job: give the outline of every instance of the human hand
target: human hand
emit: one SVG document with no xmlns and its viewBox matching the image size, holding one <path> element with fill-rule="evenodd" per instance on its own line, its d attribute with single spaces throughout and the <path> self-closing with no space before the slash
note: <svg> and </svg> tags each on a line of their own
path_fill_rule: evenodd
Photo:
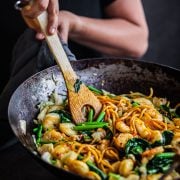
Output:
<svg viewBox="0 0 180 180">
<path fill-rule="evenodd" d="M 68 39 L 69 36 L 70 38 L 74 36 L 78 33 L 79 33 L 81 28 L 82 28 L 82 25 L 80 16 L 79 16 L 68 11 L 62 10 L 59 12 L 58 25 L 58 33 L 60 37 L 62 40 L 63 41 L 67 43 Z"/>
<path fill-rule="evenodd" d="M 47 33 L 51 35 L 52 34 L 54 34 L 57 30 L 58 25 L 58 21 L 59 7 L 58 0 L 33 0 L 33 1 L 34 2 L 29 5 L 25 6 L 22 10 L 22 15 L 24 18 L 29 27 L 32 28 L 37 31 L 36 38 L 40 40 L 44 39 L 44 35 L 43 34 L 40 30 L 38 25 L 37 24 L 35 20 L 35 18 L 39 15 L 44 11 L 47 11 L 48 15 L 48 22 L 47 29 Z"/>
</svg>

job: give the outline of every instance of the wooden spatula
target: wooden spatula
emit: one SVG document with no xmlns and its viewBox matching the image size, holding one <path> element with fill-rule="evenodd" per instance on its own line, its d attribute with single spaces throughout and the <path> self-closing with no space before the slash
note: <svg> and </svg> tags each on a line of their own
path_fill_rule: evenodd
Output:
<svg viewBox="0 0 180 180">
<path fill-rule="evenodd" d="M 82 83 L 79 90 L 76 90 L 75 85 L 78 81 L 79 79 L 75 72 L 73 70 L 60 41 L 57 34 L 52 35 L 50 36 L 46 33 L 47 21 L 47 13 L 45 12 L 43 13 L 37 17 L 37 20 L 39 24 L 41 29 L 45 36 L 45 38 L 52 53 L 56 61 L 62 72 L 66 85 L 68 94 L 68 98 L 70 110 L 71 111 L 74 122 L 78 124 L 85 121 L 85 117 L 84 117 L 82 112 L 82 108 L 87 105 L 91 106 L 94 110 L 95 114 L 96 117 L 98 115 L 101 110 L 102 106 L 100 102 L 94 94 Z"/>
</svg>

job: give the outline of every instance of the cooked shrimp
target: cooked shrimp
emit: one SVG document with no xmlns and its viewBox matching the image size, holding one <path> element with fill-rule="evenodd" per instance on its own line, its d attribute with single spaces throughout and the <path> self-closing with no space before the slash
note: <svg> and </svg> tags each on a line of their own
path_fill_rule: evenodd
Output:
<svg viewBox="0 0 180 180">
<path fill-rule="evenodd" d="M 51 113 L 47 114 L 43 120 L 42 124 L 44 129 L 44 130 L 48 130 L 53 129 L 58 127 L 60 120 L 59 115 L 56 113 Z"/>
<path fill-rule="evenodd" d="M 180 129 L 180 118 L 174 118 L 173 121 L 176 126 L 179 126 Z"/>
<path fill-rule="evenodd" d="M 55 111 L 64 109 L 64 107 L 60 105 L 51 105 L 53 106 L 49 106 L 49 108 L 47 112 L 48 113 Z"/>
<path fill-rule="evenodd" d="M 42 146 L 38 147 L 38 151 L 40 154 L 44 154 L 42 153 L 47 152 L 52 153 L 54 149 L 53 144 L 51 143 L 49 144 L 43 144 Z"/>
<path fill-rule="evenodd" d="M 71 171 L 78 174 L 79 175 L 86 176 L 89 171 L 89 166 L 88 168 L 87 164 L 82 161 L 78 160 L 73 160 L 69 161 L 68 167 L 70 171 Z"/>
<path fill-rule="evenodd" d="M 37 118 L 40 124 L 42 122 L 49 108 L 48 106 L 45 106 L 38 115 Z"/>
<path fill-rule="evenodd" d="M 53 141 L 57 142 L 63 139 L 64 137 L 61 133 L 53 129 L 48 131 L 47 131 L 43 134 L 42 139 L 42 140 L 47 141 Z"/>
<path fill-rule="evenodd" d="M 72 136 L 77 135 L 77 131 L 73 130 L 73 126 L 74 127 L 76 126 L 72 123 L 60 123 L 59 126 L 60 133 L 61 132 L 67 135 L 68 136 Z"/>
<path fill-rule="evenodd" d="M 98 142 L 100 143 L 97 145 L 97 150 L 98 148 L 101 152 L 102 151 L 108 147 L 110 143 L 110 141 L 106 139 L 104 139 Z"/>
<path fill-rule="evenodd" d="M 117 130 L 123 133 L 129 133 L 130 131 L 130 127 L 127 125 L 126 125 L 124 121 L 118 120 L 120 121 L 117 121 L 115 126 Z"/>
<path fill-rule="evenodd" d="M 151 130 L 151 135 L 150 139 L 151 143 L 154 143 L 156 141 L 161 141 L 163 137 L 162 138 L 162 133 L 160 131 L 156 130 Z"/>
<path fill-rule="evenodd" d="M 131 174 L 125 179 L 128 180 L 139 180 L 139 178 L 140 180 L 139 175 L 135 174 Z"/>
<path fill-rule="evenodd" d="M 60 159 L 61 160 L 64 154 L 68 152 L 70 149 L 70 147 L 66 144 L 59 144 L 61 145 L 57 145 L 54 149 L 53 154 L 54 157 Z"/>
<path fill-rule="evenodd" d="M 155 174 L 149 175 L 147 176 L 147 180 L 156 180 L 161 179 L 159 178 L 163 175 L 159 173 L 160 174 Z"/>
<path fill-rule="evenodd" d="M 93 171 L 88 171 L 90 172 L 86 173 L 86 176 L 89 178 L 87 179 L 94 180 L 101 180 L 101 178 L 98 174 Z"/>
<path fill-rule="evenodd" d="M 163 116 L 154 108 L 149 108 L 151 109 L 147 109 L 146 112 L 147 113 L 154 119 L 158 120 L 163 121 Z"/>
<path fill-rule="evenodd" d="M 116 161 L 116 162 L 112 164 L 113 170 L 114 173 L 118 173 L 121 161 Z"/>
<path fill-rule="evenodd" d="M 150 129 L 149 129 L 146 127 L 144 122 L 137 118 L 134 120 L 134 122 L 135 126 L 138 133 L 142 138 L 149 139 L 151 135 L 151 133 Z"/>
<path fill-rule="evenodd" d="M 119 169 L 119 173 L 124 176 L 125 176 L 125 177 L 129 175 L 133 169 L 134 165 L 134 163 L 132 159 L 123 159 L 125 160 L 121 161 Z"/>
<path fill-rule="evenodd" d="M 67 163 L 71 160 L 76 160 L 78 156 L 78 154 L 77 153 L 73 151 L 70 151 L 62 155 L 61 162 L 64 164 L 69 164 Z"/>
<path fill-rule="evenodd" d="M 180 154 L 180 132 L 176 132 L 175 131 L 174 136 L 172 140 L 171 144 Z"/>
<path fill-rule="evenodd" d="M 93 132 L 91 136 L 93 137 L 94 141 L 94 142 L 98 142 L 103 139 L 106 135 L 106 131 L 104 129 L 100 128 L 98 128 L 96 132 L 95 130 L 94 134 Z"/>
<path fill-rule="evenodd" d="M 120 148 L 124 148 L 126 144 L 129 139 L 133 138 L 133 135 L 129 133 L 122 133 L 120 134 L 116 137 L 114 137 L 113 141 L 115 145 L 118 149 Z"/>
</svg>

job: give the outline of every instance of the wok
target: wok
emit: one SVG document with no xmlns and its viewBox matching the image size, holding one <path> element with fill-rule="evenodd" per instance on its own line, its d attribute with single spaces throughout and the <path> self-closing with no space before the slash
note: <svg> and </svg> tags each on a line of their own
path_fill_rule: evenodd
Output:
<svg viewBox="0 0 180 180">
<path fill-rule="evenodd" d="M 100 89 L 104 89 L 116 94 L 129 93 L 129 91 L 139 91 L 146 94 L 149 94 L 149 88 L 153 87 L 155 96 L 165 97 L 171 101 L 171 105 L 174 105 L 180 101 L 180 71 L 166 66 L 141 61 L 119 58 L 108 58 L 106 59 L 102 58 L 100 59 L 90 59 L 71 62 L 72 66 L 79 76 L 80 78 L 85 84 L 92 85 Z M 9 122 L 13 131 L 26 150 L 29 151 L 32 156 L 51 172 L 63 178 L 71 178 L 78 179 L 82 177 L 74 174 L 52 166 L 43 161 L 37 154 L 35 145 L 32 138 L 33 120 L 38 113 L 37 104 L 47 99 L 52 92 L 54 90 L 60 94 L 66 94 L 66 87 L 61 72 L 57 66 L 53 66 L 42 71 L 34 75 L 21 84 L 14 93 L 11 98 L 8 109 Z M 25 135 L 20 127 L 20 120 L 26 120 L 26 133 Z"/>
</svg>

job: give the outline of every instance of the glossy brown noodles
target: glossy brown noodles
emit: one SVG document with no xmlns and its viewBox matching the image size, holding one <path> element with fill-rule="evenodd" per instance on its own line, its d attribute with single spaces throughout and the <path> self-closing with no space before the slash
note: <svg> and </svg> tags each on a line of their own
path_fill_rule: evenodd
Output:
<svg viewBox="0 0 180 180">
<path fill-rule="evenodd" d="M 35 142 L 37 146 L 37 150 L 42 158 L 52 165 L 59 167 L 91 179 L 138 179 L 159 179 L 169 169 L 172 164 L 174 156 L 179 152 L 180 134 L 180 118 L 177 113 L 178 105 L 174 108 L 170 107 L 170 102 L 165 98 L 153 97 L 153 89 L 151 88 L 148 96 L 138 92 L 131 92 L 128 94 L 115 95 L 105 91 L 97 91 L 94 88 L 93 91 L 103 105 L 102 111 L 97 118 L 93 118 L 93 111 L 89 106 L 83 109 L 84 114 L 87 118 L 86 123 L 74 124 L 68 108 L 68 101 L 59 95 L 53 94 L 48 102 L 43 102 L 39 105 L 40 111 L 35 122 L 35 127 L 33 131 Z M 177 172 L 173 171 L 170 175 L 172 179 L 180 176 Z"/>
</svg>

